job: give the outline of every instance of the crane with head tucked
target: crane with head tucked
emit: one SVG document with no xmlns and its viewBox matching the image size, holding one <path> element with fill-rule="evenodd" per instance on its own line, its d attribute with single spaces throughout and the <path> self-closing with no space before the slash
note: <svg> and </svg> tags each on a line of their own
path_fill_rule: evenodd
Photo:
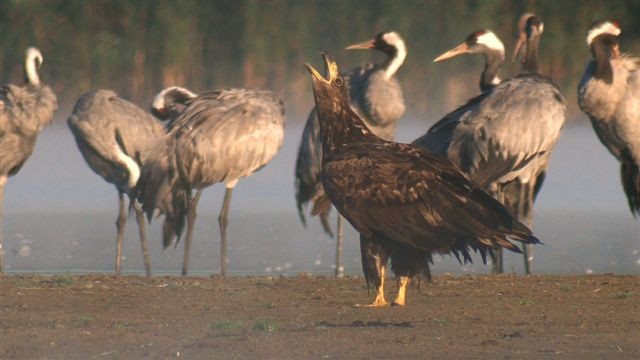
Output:
<svg viewBox="0 0 640 360">
<path fill-rule="evenodd" d="M 8 178 L 17 174 L 33 152 L 38 135 L 45 126 L 50 123 L 58 107 L 56 96 L 50 87 L 41 82 L 38 70 L 43 62 L 43 57 L 39 49 L 31 47 L 26 50 L 24 67 L 25 85 L 21 86 L 9 84 L 0 87 L 0 219 L 2 215 L 2 208 L 3 190 Z M 4 270 L 2 235 L 0 230 L 0 273 Z"/>
<path fill-rule="evenodd" d="M 346 50 L 375 49 L 388 55 L 385 61 L 382 65 L 366 64 L 351 70 L 343 75 L 348 85 L 351 106 L 375 134 L 387 140 L 394 140 L 397 122 L 405 112 L 404 99 L 401 86 L 395 75 L 404 62 L 407 52 L 405 42 L 398 33 L 392 31 L 378 33 L 373 39 L 348 46 Z M 319 177 L 322 160 L 322 148 L 316 108 L 313 108 L 309 115 L 303 133 L 296 161 L 295 178 L 296 201 L 301 221 L 306 225 L 304 206 L 310 202 L 314 202 L 312 214 L 319 216 L 326 233 L 333 237 L 333 232 L 328 221 L 331 206 L 324 193 Z M 343 272 L 342 259 L 342 219 L 338 215 L 338 229 L 336 259 L 336 275 L 341 276 Z"/>
<path fill-rule="evenodd" d="M 589 29 L 587 35 L 587 44 L 591 51 L 593 58 L 588 64 L 578 89 L 578 103 L 583 112 L 588 115 L 599 140 L 620 163 L 620 173 L 623 189 L 626 195 L 629 207 L 634 217 L 640 216 L 640 59 L 620 52 L 619 37 L 622 31 L 619 22 L 611 19 L 594 23 Z"/>
<path fill-rule="evenodd" d="M 89 167 L 106 181 L 114 185 L 118 191 L 119 211 L 116 222 L 117 234 L 116 243 L 115 274 L 120 274 L 123 249 L 124 230 L 127 218 L 124 195 L 130 196 L 130 203 L 136 215 L 147 276 L 151 274 L 151 266 L 146 239 L 144 217 L 141 208 L 133 196 L 133 191 L 140 180 L 142 164 L 142 154 L 149 145 L 165 133 L 164 126 L 146 111 L 134 104 L 118 96 L 115 92 L 108 90 L 97 90 L 83 95 L 78 100 L 68 121 L 68 126 L 73 134 L 78 147 Z"/>
<path fill-rule="evenodd" d="M 221 275 L 225 276 L 227 272 L 227 237 L 228 215 L 232 193 L 239 180 L 252 174 L 268 164 L 278 152 L 282 145 L 284 137 L 284 104 L 273 92 L 263 90 L 226 89 L 201 93 L 195 97 L 187 96 L 187 105 L 172 123 L 166 136 L 152 145 L 145 157 L 145 164 L 142 172 L 144 180 L 138 192 L 149 218 L 158 210 L 165 215 L 164 236 L 166 247 L 171 239 L 179 236 L 186 217 L 187 229 L 182 273 L 186 275 L 189 265 L 189 258 L 197 206 L 202 190 L 216 183 L 225 183 L 226 190 L 221 211 L 218 218 L 221 239 L 220 252 L 221 259 L 220 263 Z M 172 102 L 170 95 L 168 104 L 177 104 L 183 100 Z M 192 197 L 192 189 L 197 189 L 196 194 Z"/>
<path fill-rule="evenodd" d="M 413 144 L 424 147 L 456 164 L 476 182 L 489 192 L 493 194 L 525 223 L 531 223 L 531 209 L 535 195 L 540 188 L 551 153 L 557 142 L 566 119 L 566 106 L 559 88 L 549 79 L 538 74 L 538 46 L 544 27 L 541 19 L 533 14 L 525 14 L 521 19 L 521 32 L 515 54 L 525 46 L 526 50 L 523 60 L 524 73 L 501 83 L 470 100 L 466 104 L 451 112 L 430 128 L 426 134 L 415 140 Z M 502 252 L 498 249 L 494 262 L 494 272 L 503 272 Z M 529 250 L 525 244 L 523 253 L 526 273 L 530 273 L 530 261 Z"/>
</svg>

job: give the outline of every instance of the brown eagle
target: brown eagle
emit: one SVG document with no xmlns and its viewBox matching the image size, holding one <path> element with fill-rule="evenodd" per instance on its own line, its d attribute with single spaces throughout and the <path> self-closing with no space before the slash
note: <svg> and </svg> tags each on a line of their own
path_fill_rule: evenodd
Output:
<svg viewBox="0 0 640 360">
<path fill-rule="evenodd" d="M 360 232 L 362 264 L 367 284 L 373 283 L 378 291 L 371 306 L 377 307 L 388 305 L 384 295 L 384 277 L 389 259 L 398 283 L 398 294 L 393 304 L 404 305 L 407 286 L 410 278 L 426 269 L 434 251 L 454 254 L 460 261 L 471 262 L 470 249 L 480 253 L 485 262 L 487 254 L 500 247 L 520 252 L 513 240 L 529 244 L 540 243 L 529 229 L 510 214 L 505 207 L 474 183 L 454 165 L 419 147 L 383 140 L 372 133 L 349 105 L 347 88 L 336 63 L 329 55 L 323 53 L 328 78 L 324 77 L 310 65 L 305 64 L 313 78 L 313 89 L 320 127 L 324 157 L 322 163 L 321 180 L 328 197 L 336 208 Z"/>
</svg>

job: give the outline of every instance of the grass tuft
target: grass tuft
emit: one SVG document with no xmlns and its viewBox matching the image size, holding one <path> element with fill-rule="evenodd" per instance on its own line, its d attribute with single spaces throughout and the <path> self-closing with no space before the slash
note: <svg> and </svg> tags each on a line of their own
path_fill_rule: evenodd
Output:
<svg viewBox="0 0 640 360">
<path fill-rule="evenodd" d="M 613 298 L 618 299 L 624 299 L 632 296 L 633 294 L 633 292 L 627 291 L 621 291 L 623 292 L 618 292 L 613 295 Z"/>
<path fill-rule="evenodd" d="M 276 331 L 278 327 L 276 323 L 274 321 L 270 320 L 259 320 L 254 324 L 252 329 L 255 331 L 268 332 L 274 332 Z"/>
<path fill-rule="evenodd" d="M 81 317 L 74 318 L 72 321 L 73 325 L 77 327 L 83 328 L 87 328 L 91 326 L 91 322 L 95 320 L 92 316 L 79 316 Z"/>
<path fill-rule="evenodd" d="M 73 280 L 72 276 L 68 274 L 63 274 L 65 275 L 57 275 L 52 278 L 51 281 L 55 286 L 70 286 L 73 284 Z"/>
<path fill-rule="evenodd" d="M 218 321 L 210 324 L 209 326 L 211 329 L 220 330 L 228 330 L 237 329 L 242 327 L 242 322 L 238 321 L 224 320 L 220 321 Z"/>
</svg>

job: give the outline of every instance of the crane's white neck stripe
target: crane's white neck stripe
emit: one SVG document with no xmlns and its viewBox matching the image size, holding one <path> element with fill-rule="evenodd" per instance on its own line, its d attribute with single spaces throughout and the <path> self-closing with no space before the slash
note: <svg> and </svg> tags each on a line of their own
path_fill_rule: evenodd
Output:
<svg viewBox="0 0 640 360">
<path fill-rule="evenodd" d="M 40 81 L 36 66 L 36 60 L 39 56 L 39 52 L 29 51 L 26 58 L 25 67 L 26 75 L 29 83 L 36 86 L 40 84 Z"/>
<path fill-rule="evenodd" d="M 621 33 L 621 29 L 610 22 L 605 22 L 597 27 L 592 29 L 588 32 L 587 39 L 587 45 L 590 46 L 595 38 L 603 34 L 609 34 L 615 36 L 619 36 Z"/>
<path fill-rule="evenodd" d="M 388 80 L 393 76 L 402 65 L 405 60 L 407 53 L 406 47 L 404 41 L 398 37 L 398 41 L 392 44 L 396 49 L 396 53 L 395 55 L 387 67 L 385 71 L 385 79 Z"/>
<path fill-rule="evenodd" d="M 119 145 L 116 142 L 115 147 L 115 152 L 117 160 L 127 169 L 128 175 L 128 179 L 127 183 L 129 190 L 133 189 L 136 185 L 139 179 L 140 175 L 140 168 L 136 162 L 133 159 L 123 152 Z"/>
</svg>

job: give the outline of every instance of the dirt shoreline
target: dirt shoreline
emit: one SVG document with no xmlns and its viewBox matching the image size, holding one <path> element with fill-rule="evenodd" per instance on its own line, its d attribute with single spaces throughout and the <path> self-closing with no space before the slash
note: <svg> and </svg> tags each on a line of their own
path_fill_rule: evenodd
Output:
<svg viewBox="0 0 640 360">
<path fill-rule="evenodd" d="M 164 359 L 175 358 L 198 359 L 414 359 L 418 358 L 493 359 L 640 359 L 640 276 L 593 275 L 589 276 L 435 276 L 433 283 L 409 290 L 407 307 L 356 308 L 354 304 L 371 302 L 374 293 L 368 294 L 361 277 L 335 278 L 314 276 L 201 278 L 90 275 L 74 276 L 5 275 L 0 278 L 0 359 Z M 386 293 L 391 300 L 396 289 L 392 284 Z"/>
</svg>

